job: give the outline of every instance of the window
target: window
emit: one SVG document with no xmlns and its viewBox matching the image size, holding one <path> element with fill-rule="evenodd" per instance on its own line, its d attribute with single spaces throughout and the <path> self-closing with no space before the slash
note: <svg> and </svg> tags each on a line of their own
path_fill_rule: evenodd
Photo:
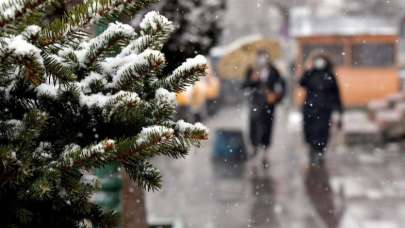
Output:
<svg viewBox="0 0 405 228">
<path fill-rule="evenodd" d="M 344 49 L 343 45 L 337 44 L 306 44 L 308 45 L 304 45 L 303 50 L 304 57 L 304 61 L 306 61 L 313 51 L 320 51 L 324 53 L 329 56 L 335 65 L 343 65 L 344 61 Z"/>
<path fill-rule="evenodd" d="M 361 44 L 354 44 L 352 48 L 352 65 L 356 67 L 389 67 L 395 65 L 395 48 L 394 44 L 386 43 L 365 43 Z"/>
</svg>

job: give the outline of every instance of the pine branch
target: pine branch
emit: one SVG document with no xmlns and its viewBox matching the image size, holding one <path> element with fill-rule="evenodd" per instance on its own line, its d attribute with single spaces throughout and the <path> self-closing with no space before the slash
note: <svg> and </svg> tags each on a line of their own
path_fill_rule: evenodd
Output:
<svg viewBox="0 0 405 228">
<path fill-rule="evenodd" d="M 115 23 L 110 23 L 108 28 L 101 34 L 95 38 L 89 41 L 85 48 L 84 48 L 77 53 L 80 54 L 79 61 L 87 68 L 95 63 L 97 59 L 105 58 L 104 53 L 111 50 L 114 45 L 124 46 L 129 40 L 135 36 L 135 32 L 131 26 L 123 24 L 117 22 Z"/>
<path fill-rule="evenodd" d="M 156 0 L 141 0 L 143 1 L 135 0 L 89 0 L 84 3 L 77 5 L 70 10 L 66 16 L 61 19 L 56 20 L 44 29 L 41 38 L 41 46 L 48 46 L 60 42 L 66 36 L 77 31 L 79 31 L 88 26 L 97 22 L 102 18 L 111 19 L 116 19 L 121 16 L 126 15 L 132 16 L 138 11 L 145 7 L 146 5 L 155 1 Z"/>
<path fill-rule="evenodd" d="M 76 79 L 76 75 L 71 71 L 69 67 L 66 66 L 58 60 L 55 56 L 47 54 L 46 52 L 42 52 L 41 55 L 44 61 L 45 68 L 47 73 L 47 75 L 52 75 L 50 76 L 54 77 L 54 81 L 58 81 L 57 80 L 63 84 L 68 84 L 66 83 L 71 82 Z"/>
<path fill-rule="evenodd" d="M 174 27 L 172 23 L 165 17 L 154 11 L 147 13 L 144 18 L 140 25 L 140 27 L 142 30 L 142 34 L 147 34 L 153 38 L 150 40 L 149 47 L 155 50 L 161 50 L 166 42 L 167 41 L 174 30 Z"/>
<path fill-rule="evenodd" d="M 147 50 L 139 55 L 133 55 L 129 59 L 130 62 L 118 69 L 116 74 L 113 78 L 112 84 L 111 86 L 118 90 L 135 91 L 143 93 L 144 92 L 143 87 L 144 79 L 153 80 L 152 76 L 159 72 L 164 68 L 165 64 L 165 59 L 163 54 L 157 51 Z"/>
<path fill-rule="evenodd" d="M 132 54 L 139 54 L 143 52 L 148 48 L 160 51 L 163 47 L 164 43 L 167 41 L 171 34 L 175 30 L 173 24 L 164 17 L 158 13 L 153 11 L 147 14 L 141 23 L 140 28 L 141 26 L 141 36 L 132 42 L 126 47 L 124 48 L 118 56 L 123 57 Z"/>
<path fill-rule="evenodd" d="M 161 188 L 161 182 L 162 177 L 160 173 L 152 164 L 145 160 L 127 159 L 123 165 L 130 178 L 139 185 L 139 186 L 148 191 L 155 191 Z"/>
<path fill-rule="evenodd" d="M 103 227 L 114 224 L 114 215 L 104 213 L 93 202 L 89 202 L 90 197 L 98 187 L 89 174 L 91 170 L 112 164 L 117 164 L 124 168 L 133 180 L 146 190 L 158 190 L 161 186 L 161 173 L 148 162 L 151 158 L 161 155 L 173 158 L 182 158 L 188 154 L 190 147 L 199 145 L 208 135 L 208 130 L 200 124 L 192 124 L 172 121 L 176 108 L 176 91 L 193 82 L 205 74 L 206 62 L 202 56 L 189 60 L 167 77 L 162 73 L 168 62 L 160 50 L 173 28 L 170 22 L 155 12 L 148 14 L 141 24 L 140 36 L 136 35 L 132 27 L 117 23 L 111 24 L 105 32 L 92 40 L 84 31 L 85 27 L 112 12 L 111 18 L 133 10 L 121 6 L 139 6 L 151 0 L 89 0 L 41 31 L 38 26 L 21 27 L 28 19 L 21 22 L 14 31 L 5 30 L 0 33 L 0 70 L 4 70 L 0 77 L 0 105 L 5 115 L 0 115 L 0 161 L 0 199 L 6 208 L 11 208 L 6 214 L 18 226 L 24 227 L 28 224 L 40 227 L 56 226 L 65 227 L 85 226 L 81 221 L 90 221 L 91 225 Z M 40 215 L 52 213 L 55 217 L 51 224 L 41 216 L 33 216 L 37 210 Z M 0 220 L 0 226 L 8 226 L 10 221 Z"/>
<path fill-rule="evenodd" d="M 11 24 L 13 24 L 17 23 L 20 18 L 26 17 L 37 8 L 38 8 L 43 4 L 47 2 L 47 0 L 18 0 L 8 4 L 4 4 L 1 8 L 0 13 L 0 28 L 3 28 Z"/>
<path fill-rule="evenodd" d="M 7 59 L 14 65 L 21 65 L 25 66 L 22 71 L 27 81 L 29 81 L 34 85 L 39 85 L 44 79 L 45 69 L 43 64 L 43 60 L 41 54 L 42 51 L 33 45 L 29 43 L 21 35 L 10 38 L 6 38 L 1 41 L 4 45 L 0 50 L 0 59 Z"/>
<path fill-rule="evenodd" d="M 193 84 L 200 79 L 200 77 L 206 76 L 207 70 L 207 60 L 202 56 L 200 55 L 194 58 L 189 59 L 179 67 L 169 76 L 154 83 L 154 88 L 158 88 L 162 87 L 172 92 L 178 92 L 183 90 L 189 85 Z"/>
</svg>

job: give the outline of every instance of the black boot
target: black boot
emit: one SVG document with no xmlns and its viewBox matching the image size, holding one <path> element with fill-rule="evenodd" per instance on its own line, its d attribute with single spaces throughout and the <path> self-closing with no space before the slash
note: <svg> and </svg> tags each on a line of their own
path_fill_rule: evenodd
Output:
<svg viewBox="0 0 405 228">
<path fill-rule="evenodd" d="M 314 168 L 321 167 L 324 165 L 324 151 L 322 150 L 311 148 L 310 155 L 310 166 Z"/>
</svg>

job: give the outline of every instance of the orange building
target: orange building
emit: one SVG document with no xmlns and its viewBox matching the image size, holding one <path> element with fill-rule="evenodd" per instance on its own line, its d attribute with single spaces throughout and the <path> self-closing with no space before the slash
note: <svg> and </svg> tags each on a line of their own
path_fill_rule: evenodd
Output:
<svg viewBox="0 0 405 228">
<path fill-rule="evenodd" d="M 373 100 L 380 99 L 398 92 L 400 88 L 400 82 L 398 64 L 399 37 L 396 30 L 379 19 L 367 20 L 364 18 L 341 18 L 334 21 L 322 20 L 321 24 L 312 22 L 314 29 L 309 29 L 307 24 L 306 31 L 296 32 L 295 36 L 298 44 L 297 71 L 298 78 L 305 68 L 305 64 L 310 53 L 315 50 L 321 51 L 330 56 L 336 67 L 337 77 L 345 107 L 363 107 Z M 304 94 L 300 89 L 296 89 L 296 102 L 301 101 Z"/>
</svg>

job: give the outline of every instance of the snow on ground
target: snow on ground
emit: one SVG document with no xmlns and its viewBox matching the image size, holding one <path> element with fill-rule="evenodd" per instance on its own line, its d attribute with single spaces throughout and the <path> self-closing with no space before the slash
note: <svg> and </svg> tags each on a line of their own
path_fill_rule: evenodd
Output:
<svg viewBox="0 0 405 228">
<path fill-rule="evenodd" d="M 396 143 L 372 150 L 360 146 L 348 147 L 339 144 L 337 139 L 332 141 L 328 156 L 327 171 L 330 177 L 325 179 L 331 188 L 326 188 L 314 198 L 309 197 L 311 190 L 304 185 L 307 169 L 306 146 L 302 143 L 300 111 L 283 107 L 277 112 L 274 136 L 274 144 L 270 152 L 271 165 L 268 172 L 261 173 L 259 178 L 252 178 L 248 165 L 233 163 L 217 163 L 212 160 L 213 133 L 208 143 L 200 149 L 194 151 L 184 160 L 173 160 L 161 158 L 154 161 L 162 171 L 164 178 L 163 191 L 146 194 L 149 215 L 155 218 L 173 218 L 182 220 L 185 227 L 200 228 L 223 227 L 241 228 L 296 227 L 326 228 L 326 223 L 334 219 L 340 222 L 336 228 L 401 228 L 405 221 L 405 182 L 402 177 L 405 172 L 405 157 Z M 240 129 L 247 134 L 247 107 L 242 104 L 221 111 L 217 116 L 205 122 L 212 132 L 220 128 Z M 325 186 L 321 179 L 315 179 L 315 185 Z M 325 213 L 319 214 L 316 208 L 322 208 Z M 172 210 L 174 204 L 177 210 Z M 333 204 L 334 210 L 330 209 Z"/>
</svg>

